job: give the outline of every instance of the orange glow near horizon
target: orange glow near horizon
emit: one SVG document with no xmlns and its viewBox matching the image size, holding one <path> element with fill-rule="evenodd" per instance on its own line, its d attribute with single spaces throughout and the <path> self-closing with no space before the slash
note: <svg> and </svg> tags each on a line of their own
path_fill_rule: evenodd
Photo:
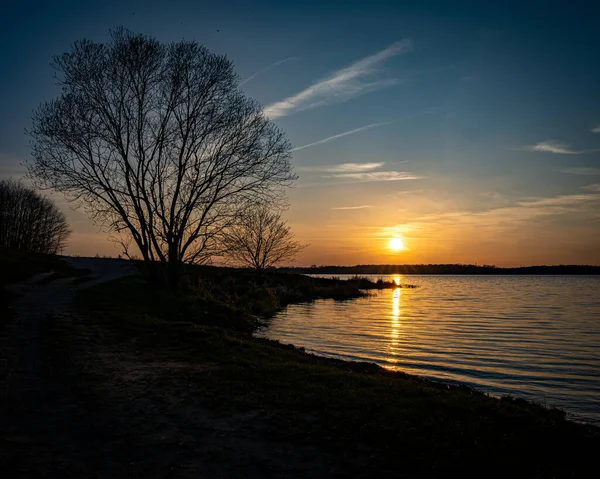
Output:
<svg viewBox="0 0 600 479">
<path fill-rule="evenodd" d="M 368 201 L 373 207 L 356 210 L 336 210 L 332 213 L 303 198 L 296 198 L 286 216 L 297 240 L 308 245 L 294 260 L 282 263 L 283 266 L 386 264 L 443 264 L 447 263 L 490 264 L 502 267 L 514 267 L 541 264 L 600 264 L 600 249 L 598 245 L 598 224 L 581 215 L 583 225 L 568 231 L 561 227 L 548 227 L 541 236 L 538 222 L 528 220 L 532 214 L 530 207 L 523 213 L 524 207 L 506 208 L 478 215 L 458 214 L 426 214 L 422 211 L 412 212 L 408 204 L 400 222 L 399 215 L 387 204 L 379 206 L 376 201 Z M 84 212 L 69 210 L 64 207 L 74 232 L 64 253 L 68 255 L 94 256 L 98 254 L 116 256 L 123 250 L 110 239 L 110 235 L 91 223 Z M 320 198 L 322 203 L 326 203 L 326 198 Z M 542 217 L 549 220 L 549 213 Z"/>
</svg>

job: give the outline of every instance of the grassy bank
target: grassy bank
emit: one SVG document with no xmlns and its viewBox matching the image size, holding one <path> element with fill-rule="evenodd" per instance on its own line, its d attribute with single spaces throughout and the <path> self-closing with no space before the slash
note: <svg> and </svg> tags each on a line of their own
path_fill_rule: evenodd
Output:
<svg viewBox="0 0 600 479">
<path fill-rule="evenodd" d="M 312 467 L 313 476 L 350 475 L 354 477 L 389 474 L 402 477 L 450 475 L 532 477 L 581 477 L 592 464 L 595 453 L 600 446 L 598 429 L 566 421 L 563 413 L 519 400 L 490 398 L 474 390 L 437 384 L 399 373 L 393 373 L 367 363 L 352 363 L 313 357 L 291 347 L 251 338 L 245 329 L 244 320 L 235 318 L 235 310 L 216 312 L 181 307 L 181 298 L 149 296 L 144 283 L 138 278 L 130 278 L 90 289 L 79 294 L 78 305 L 94 326 L 104 328 L 114 334 L 120 348 L 133 348 L 137 355 L 149 360 L 189 365 L 184 372 L 177 370 L 161 376 L 160 382 L 136 390 L 147 402 L 160 401 L 165 394 L 178 396 L 179 405 L 168 409 L 174 420 L 186 423 L 188 432 L 194 429 L 194 413 L 239 419 L 242 429 L 227 429 L 231 437 L 250 431 L 254 442 L 272 449 L 272 467 L 281 467 L 287 459 L 279 459 L 282 448 L 291 455 L 309 448 L 320 461 Z M 236 461 L 240 452 L 218 450 L 216 461 Z"/>
<path fill-rule="evenodd" d="M 348 279 L 320 278 L 297 274 L 293 274 L 270 271 L 258 277 L 252 270 L 243 269 L 207 266 L 188 266 L 183 277 L 182 294 L 175 297 L 184 307 L 186 317 L 191 317 L 205 310 L 218 315 L 223 321 L 222 313 L 234 312 L 238 315 L 245 313 L 263 315 L 269 315 L 288 304 L 311 301 L 318 299 L 348 300 L 368 295 L 370 290 L 394 288 L 399 286 L 392 281 L 387 282 L 382 280 L 374 282 L 363 277 L 357 276 Z M 155 293 L 164 300 L 165 295 L 164 291 L 159 290 Z M 174 300 L 174 295 L 168 295 L 170 300 Z M 414 287 L 410 285 L 399 285 L 403 287 Z"/>
</svg>

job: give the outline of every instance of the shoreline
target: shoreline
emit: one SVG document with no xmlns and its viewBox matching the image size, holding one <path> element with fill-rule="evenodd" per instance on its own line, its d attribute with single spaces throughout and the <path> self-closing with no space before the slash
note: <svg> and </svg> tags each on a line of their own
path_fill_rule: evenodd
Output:
<svg viewBox="0 0 600 479">
<path fill-rule="evenodd" d="M 324 358 L 354 365 L 364 366 L 366 369 L 375 367 L 387 372 L 393 373 L 397 373 L 408 376 L 414 379 L 449 388 L 456 388 L 469 390 L 493 399 L 501 400 L 505 398 L 509 400 L 517 400 L 524 401 L 533 406 L 542 408 L 548 411 L 556 413 L 563 416 L 566 420 L 600 429 L 600 421 L 596 421 L 579 417 L 577 413 L 573 413 L 561 407 L 543 403 L 534 399 L 529 399 L 518 394 L 495 394 L 484 390 L 476 385 L 471 385 L 463 381 L 455 381 L 427 376 L 420 374 L 408 373 L 400 367 L 396 368 L 385 366 L 372 361 L 347 359 L 340 355 L 333 353 L 318 352 L 292 343 L 284 343 L 276 339 L 272 339 L 265 336 L 259 335 L 255 332 L 253 338 L 276 343 L 282 346 L 319 359 Z"/>
<path fill-rule="evenodd" d="M 380 349 L 362 349 L 354 343 L 348 343 L 352 350 L 348 351 L 341 343 L 327 349 L 327 346 L 318 347 L 319 342 L 310 341 L 315 330 L 303 331 L 301 321 L 298 327 L 294 326 L 287 327 L 278 322 L 275 334 L 269 335 L 272 317 L 269 317 L 252 336 L 275 341 L 285 345 L 293 346 L 302 351 L 315 356 L 335 359 L 343 361 L 371 364 L 391 372 L 401 372 L 433 382 L 455 386 L 464 386 L 481 392 L 493 398 L 500 399 L 505 396 L 521 399 L 548 409 L 562 411 L 567 419 L 579 423 L 600 427 L 600 419 L 594 406 L 588 402 L 578 409 L 578 405 L 566 404 L 560 404 L 561 389 L 540 394 L 527 388 L 527 384 L 523 383 L 511 390 L 500 381 L 492 383 L 484 381 L 480 385 L 477 374 L 473 377 L 463 371 L 462 376 L 467 375 L 466 379 L 454 379 L 437 375 L 435 370 L 420 367 L 403 367 L 402 362 L 397 356 L 390 356 Z M 335 322 L 337 317 L 328 313 L 334 313 L 331 306 L 320 306 L 308 313 L 303 309 L 295 309 L 291 314 L 292 324 L 296 324 L 297 318 L 305 318 L 311 322 L 316 321 L 320 326 L 327 327 L 327 321 Z M 450 357 L 450 370 L 462 364 L 455 365 Z M 475 365 L 470 371 L 479 371 Z M 285 308 L 273 315 L 277 317 Z M 594 401 L 593 397 L 587 397 L 587 401 Z M 320 321 L 316 318 L 327 318 L 326 321 Z M 554 397 L 554 402 L 546 396 Z M 581 394 L 586 389 L 579 389 Z M 530 381 L 536 381 L 534 376 Z"/>
<path fill-rule="evenodd" d="M 494 399 L 475 389 L 433 382 L 421 377 L 389 371 L 373 363 L 353 362 L 316 356 L 274 341 L 250 337 L 240 310 L 205 309 L 208 303 L 200 298 L 151 293 L 139 277 L 131 276 L 77 291 L 71 308 L 61 306 L 49 315 L 28 317 L 30 333 L 37 323 L 41 342 L 40 399 L 29 398 L 39 409 L 20 409 L 17 390 L 10 390 L 11 428 L 1 438 L 10 446 L 1 460 L 7 470 L 69 472 L 74 475 L 103 473 L 111 477 L 158 475 L 241 477 L 311 477 L 395 475 L 438 477 L 440 473 L 476 477 L 483 467 L 492 478 L 518 473 L 535 477 L 580 475 L 594 465 L 594 453 L 600 446 L 600 428 L 565 420 L 562 412 L 514 398 Z M 71 284 L 65 277 L 31 287 L 32 298 L 42 298 Z M 58 435 L 62 425 L 82 421 L 75 418 L 86 418 L 83 424 Z M 35 442 L 21 442 L 13 438 L 34 435 Z M 27 314 L 28 309 L 17 309 L 16 314 Z M 19 304 L 32 303 L 25 298 Z"/>
</svg>

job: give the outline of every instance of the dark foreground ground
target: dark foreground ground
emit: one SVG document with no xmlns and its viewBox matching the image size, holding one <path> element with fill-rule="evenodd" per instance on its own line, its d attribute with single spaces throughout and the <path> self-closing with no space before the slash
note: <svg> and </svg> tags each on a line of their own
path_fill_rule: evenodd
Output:
<svg viewBox="0 0 600 479">
<path fill-rule="evenodd" d="M 599 429 L 565 421 L 562 414 L 520 401 L 492 399 L 473 390 L 434 384 L 406 375 L 388 372 L 372 365 L 315 358 L 289 347 L 249 337 L 243 312 L 208 300 L 206 291 L 180 298 L 149 290 L 139 277 L 129 276 L 131 265 L 113 260 L 74 260 L 75 266 L 89 270 L 94 280 L 61 263 L 31 269 L 31 275 L 49 267 L 62 273 L 42 276 L 8 288 L 0 325 L 1 358 L 0 467 L 4 477 L 455 477 L 588 477 L 595 474 L 600 443 Z"/>
</svg>

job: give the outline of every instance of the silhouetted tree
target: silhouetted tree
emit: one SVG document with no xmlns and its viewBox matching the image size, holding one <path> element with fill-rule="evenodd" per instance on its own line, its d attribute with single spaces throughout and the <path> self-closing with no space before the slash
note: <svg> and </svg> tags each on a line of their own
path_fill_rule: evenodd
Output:
<svg viewBox="0 0 600 479">
<path fill-rule="evenodd" d="M 70 52 L 55 58 L 53 63 L 62 92 L 58 98 L 41 106 L 34 115 L 31 133 L 33 163 L 29 165 L 30 174 L 41 186 L 50 187 L 83 204 L 92 217 L 113 231 L 125 235 L 139 250 L 147 265 L 161 278 L 166 271 L 171 285 L 177 285 L 183 262 L 200 263 L 206 261 L 216 250 L 220 233 L 234 222 L 251 201 L 280 201 L 285 186 L 295 179 L 290 166 L 290 146 L 283 134 L 264 115 L 260 105 L 244 96 L 237 88 L 238 79 L 231 62 L 196 43 L 186 41 L 165 45 L 150 37 L 134 34 L 122 28 L 111 33 L 111 43 L 102 44 L 84 40 L 75 43 Z"/>
<path fill-rule="evenodd" d="M 10 179 L 0 181 L 0 247 L 9 248 L 37 253 L 54 254 L 61 252 L 65 245 L 70 232 L 65 216 L 50 199 L 43 197 L 33 190 L 16 181 Z"/>
<path fill-rule="evenodd" d="M 255 269 L 259 276 L 266 269 L 272 267 L 281 261 L 293 259 L 305 246 L 294 240 L 293 234 L 290 227 L 281 219 L 281 215 L 265 206 L 258 206 L 240 216 L 238 223 L 229 228 L 223 235 L 223 242 L 227 257 L 242 265 Z"/>
</svg>

